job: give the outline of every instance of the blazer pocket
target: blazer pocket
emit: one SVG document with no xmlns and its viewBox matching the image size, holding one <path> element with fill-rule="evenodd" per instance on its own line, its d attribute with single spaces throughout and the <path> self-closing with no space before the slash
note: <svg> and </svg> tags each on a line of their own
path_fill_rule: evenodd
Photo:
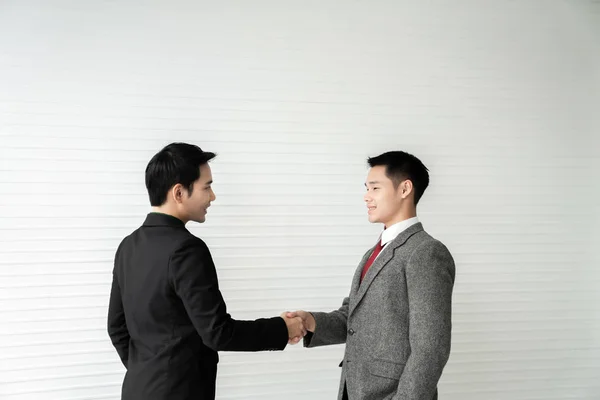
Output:
<svg viewBox="0 0 600 400">
<path fill-rule="evenodd" d="M 368 362 L 368 369 L 371 374 L 376 376 L 383 377 L 391 379 L 399 380 L 406 364 L 397 363 L 389 361 L 383 360 L 372 360 Z"/>
</svg>

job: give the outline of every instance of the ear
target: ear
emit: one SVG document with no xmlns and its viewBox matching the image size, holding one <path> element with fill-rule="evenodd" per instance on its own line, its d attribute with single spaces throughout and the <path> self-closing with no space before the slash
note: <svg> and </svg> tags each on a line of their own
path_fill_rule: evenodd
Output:
<svg viewBox="0 0 600 400">
<path fill-rule="evenodd" d="M 408 180 L 405 180 L 399 184 L 399 191 L 402 198 L 405 199 L 409 197 L 409 196 L 413 191 L 413 185 L 412 181 Z"/>
<path fill-rule="evenodd" d="M 185 188 L 180 184 L 178 183 L 171 188 L 170 193 L 171 196 L 176 204 L 181 204 L 183 200 L 184 196 L 186 192 Z"/>
</svg>

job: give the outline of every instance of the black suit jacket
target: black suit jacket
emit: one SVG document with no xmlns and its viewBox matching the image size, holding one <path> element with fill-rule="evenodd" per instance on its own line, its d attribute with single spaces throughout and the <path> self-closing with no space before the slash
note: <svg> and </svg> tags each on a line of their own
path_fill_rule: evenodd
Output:
<svg viewBox="0 0 600 400">
<path fill-rule="evenodd" d="M 116 253 L 108 315 L 108 333 L 127 371 L 123 382 L 122 400 L 214 400 L 218 350 L 240 351 L 283 350 L 288 342 L 287 326 L 281 317 L 251 321 L 236 321 L 228 314 L 219 287 L 215 267 L 208 248 L 204 242 L 189 232 L 182 221 L 166 214 L 150 213 L 142 226 L 122 241 Z"/>
</svg>

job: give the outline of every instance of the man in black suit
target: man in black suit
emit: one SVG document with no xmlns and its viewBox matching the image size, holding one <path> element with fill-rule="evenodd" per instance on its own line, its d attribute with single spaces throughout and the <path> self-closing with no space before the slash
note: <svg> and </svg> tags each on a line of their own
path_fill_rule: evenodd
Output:
<svg viewBox="0 0 600 400">
<path fill-rule="evenodd" d="M 205 152 L 196 146 L 183 143 L 174 143 L 167 146 L 153 157 L 146 168 L 146 183 L 152 208 L 143 225 L 123 240 L 116 253 L 108 315 L 108 331 L 110 338 L 127 370 L 122 387 L 122 400 L 214 400 L 218 357 L 217 351 L 246 351 L 283 350 L 288 342 L 297 343 L 306 333 L 301 318 L 276 317 L 251 321 L 235 321 L 227 312 L 225 303 L 219 289 L 216 271 L 209 249 L 203 241 L 189 232 L 184 225 L 189 221 L 204 222 L 208 208 L 216 196 L 211 188 L 212 176 L 208 161 L 215 157 L 215 153 Z"/>
</svg>

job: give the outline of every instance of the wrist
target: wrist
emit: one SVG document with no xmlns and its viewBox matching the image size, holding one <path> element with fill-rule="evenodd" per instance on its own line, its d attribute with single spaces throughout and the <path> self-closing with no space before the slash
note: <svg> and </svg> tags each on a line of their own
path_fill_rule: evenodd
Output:
<svg viewBox="0 0 600 400">
<path fill-rule="evenodd" d="M 313 332 L 315 331 L 316 327 L 316 321 L 312 313 L 309 312 L 308 314 L 307 321 L 307 330 Z"/>
</svg>

